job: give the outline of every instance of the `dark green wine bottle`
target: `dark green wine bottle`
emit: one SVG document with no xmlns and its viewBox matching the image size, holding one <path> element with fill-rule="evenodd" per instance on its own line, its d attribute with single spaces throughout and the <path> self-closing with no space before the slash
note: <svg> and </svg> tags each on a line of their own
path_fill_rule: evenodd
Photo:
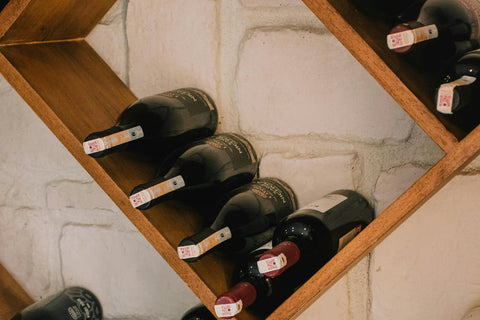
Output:
<svg viewBox="0 0 480 320">
<path fill-rule="evenodd" d="M 297 202 L 294 192 L 285 182 L 275 178 L 260 178 L 233 191 L 233 195 L 224 205 L 210 227 L 205 228 L 197 233 L 182 240 L 178 247 L 178 254 L 181 259 L 189 262 L 196 261 L 216 248 L 230 255 L 237 255 L 250 252 L 271 240 L 275 226 L 285 217 L 297 209 Z"/>
<path fill-rule="evenodd" d="M 251 181 L 257 173 L 258 163 L 256 153 L 252 145 L 242 136 L 232 133 L 222 133 L 194 142 L 180 155 L 169 169 L 163 169 L 166 173 L 134 188 L 131 193 L 130 198 L 132 206 L 141 209 L 146 209 L 158 203 L 172 198 L 190 195 L 194 196 L 200 192 L 211 191 L 212 194 L 219 192 L 225 193 Z"/>
<path fill-rule="evenodd" d="M 107 130 L 92 133 L 87 136 L 83 144 L 85 152 L 92 157 L 98 158 L 116 152 L 127 149 L 137 154 L 158 158 L 164 156 L 179 146 L 195 140 L 213 135 L 217 127 L 218 121 L 217 110 L 213 101 L 205 92 L 192 88 L 183 88 L 139 99 L 124 110 L 119 116 L 115 125 Z"/>
<path fill-rule="evenodd" d="M 270 277 L 278 276 L 299 262 L 310 264 L 318 270 L 374 219 L 374 211 L 365 198 L 357 192 L 349 190 L 339 190 L 329 194 L 317 201 L 293 213 L 286 218 L 277 226 L 272 239 L 273 248 L 263 254 L 258 263 L 258 267 L 260 272 Z"/>
</svg>

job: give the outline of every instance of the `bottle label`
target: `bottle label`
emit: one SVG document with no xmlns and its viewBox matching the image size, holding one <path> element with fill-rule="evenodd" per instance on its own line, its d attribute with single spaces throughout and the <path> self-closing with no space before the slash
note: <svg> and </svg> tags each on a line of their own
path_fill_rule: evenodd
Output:
<svg viewBox="0 0 480 320">
<path fill-rule="evenodd" d="M 145 137 L 141 126 L 137 126 L 132 128 L 115 133 L 104 137 L 91 140 L 84 142 L 83 145 L 86 154 L 90 154 L 102 151 L 125 143 L 139 139 Z"/>
<path fill-rule="evenodd" d="M 272 178 L 267 178 L 265 179 L 258 179 L 251 182 L 249 189 L 255 194 L 261 198 L 271 200 L 276 210 L 279 210 L 285 207 L 286 204 L 290 205 L 290 210 L 292 211 L 296 210 L 296 205 L 295 196 L 293 192 L 290 187 L 278 179 Z"/>
<path fill-rule="evenodd" d="M 235 134 L 219 134 L 215 136 L 204 140 L 206 144 L 208 144 L 216 148 L 226 151 L 231 159 L 235 159 L 232 162 L 235 170 L 242 168 L 256 162 L 256 157 L 253 148 L 248 141 L 247 141 L 240 136 Z"/>
<path fill-rule="evenodd" d="M 349 243 L 355 236 L 359 234 L 362 229 L 362 227 L 360 224 L 339 239 L 339 244 L 337 253 L 339 251 Z"/>
<path fill-rule="evenodd" d="M 437 105 L 436 107 L 439 112 L 446 114 L 452 114 L 453 101 L 454 95 L 454 89 L 459 86 L 468 85 L 472 83 L 477 79 L 475 77 L 467 76 L 462 76 L 461 78 L 449 83 L 445 83 L 441 85 L 438 91 Z"/>
<path fill-rule="evenodd" d="M 130 201 L 132 206 L 136 208 L 157 198 L 168 193 L 181 188 L 185 186 L 185 182 L 181 175 L 179 175 L 167 180 L 153 186 L 136 193 L 130 196 Z"/>
<path fill-rule="evenodd" d="M 328 194 L 322 198 L 306 206 L 305 209 L 311 209 L 325 213 L 327 211 L 336 206 L 347 199 L 349 198 L 345 196 L 340 194 Z"/>
<path fill-rule="evenodd" d="M 257 261 L 257 264 L 259 272 L 263 274 L 273 271 L 279 270 L 283 268 L 287 265 L 287 260 L 286 256 L 282 253 L 280 255 L 266 259 Z"/>
<path fill-rule="evenodd" d="M 215 305 L 214 308 L 217 317 L 222 318 L 232 317 L 236 315 L 242 311 L 242 309 L 243 305 L 242 300 L 238 300 L 236 303 L 226 304 Z"/>
<path fill-rule="evenodd" d="M 178 256 L 179 254 L 180 259 L 196 258 L 223 242 L 232 238 L 232 234 L 229 227 L 225 227 L 214 233 L 195 245 L 181 246 L 177 248 Z"/>
<path fill-rule="evenodd" d="M 185 88 L 181 89 L 170 91 L 160 94 L 166 97 L 176 99 L 181 101 L 186 105 L 188 105 L 190 110 L 192 114 L 201 113 L 205 111 L 204 107 L 208 107 L 208 109 L 212 111 L 215 110 L 215 107 L 211 101 L 205 93 L 200 90 L 192 88 Z"/>
<path fill-rule="evenodd" d="M 389 49 L 396 49 L 404 47 L 413 45 L 413 44 L 428 40 L 433 39 L 438 37 L 438 27 L 434 24 L 425 26 L 391 34 L 387 35 L 387 44 Z"/>
</svg>

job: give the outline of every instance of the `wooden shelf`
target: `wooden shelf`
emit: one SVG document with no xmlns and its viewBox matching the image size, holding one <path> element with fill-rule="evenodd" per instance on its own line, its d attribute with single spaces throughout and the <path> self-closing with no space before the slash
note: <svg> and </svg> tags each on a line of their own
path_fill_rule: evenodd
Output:
<svg viewBox="0 0 480 320">
<path fill-rule="evenodd" d="M 147 163 L 139 163 L 123 153 L 96 160 L 85 155 L 81 143 L 90 132 L 110 127 L 120 112 L 136 98 L 84 39 L 115 1 L 101 0 L 86 3 L 79 0 L 56 0 L 47 4 L 42 0 L 12 0 L 0 14 L 0 72 L 10 83 L 130 220 L 212 312 L 215 297 L 227 289 L 227 281 L 232 269 L 232 262 L 213 255 L 190 265 L 177 258 L 176 247 L 180 240 L 196 231 L 200 227 L 201 215 L 186 204 L 172 201 L 143 212 L 132 208 L 127 195 L 134 186 L 149 179 L 154 173 L 154 167 Z M 398 226 L 424 202 L 444 185 L 480 151 L 480 127 L 468 133 L 434 111 L 432 97 L 435 80 L 416 70 L 400 57 L 386 49 L 385 34 L 389 27 L 381 21 L 371 21 L 353 8 L 348 1 L 324 0 L 303 0 L 327 27 L 429 136 L 445 151 L 445 156 L 388 208 L 368 227 L 266 319 L 273 320 L 293 319 Z M 249 312 L 243 312 L 236 317 L 241 320 L 260 319 Z"/>
<path fill-rule="evenodd" d="M 33 303 L 32 299 L 14 279 L 0 263 L 0 319 L 9 320 L 17 313 Z"/>
</svg>

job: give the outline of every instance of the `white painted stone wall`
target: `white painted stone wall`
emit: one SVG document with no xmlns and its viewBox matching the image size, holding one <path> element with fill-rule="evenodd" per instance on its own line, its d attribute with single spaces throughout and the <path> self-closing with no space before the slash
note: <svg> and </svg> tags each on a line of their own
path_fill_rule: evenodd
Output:
<svg viewBox="0 0 480 320">
<path fill-rule="evenodd" d="M 337 188 L 352 188 L 364 194 L 376 208 L 378 214 L 442 157 L 443 153 L 412 121 L 299 0 L 119 0 L 87 39 L 138 97 L 186 86 L 202 87 L 216 99 L 220 114 L 220 131 L 241 132 L 253 142 L 262 158 L 260 172 L 261 176 L 278 176 L 293 185 L 302 206 Z M 0 260 L 36 300 L 56 292 L 65 286 L 79 284 L 90 288 L 101 297 L 107 319 L 176 319 L 199 301 L 5 81 L 0 77 L 0 244 Z M 302 314 L 300 320 L 328 319 L 333 320 L 459 319 L 470 308 L 480 303 L 480 214 L 480 199 L 476 194 L 480 187 L 478 159 L 436 195 Z"/>
</svg>

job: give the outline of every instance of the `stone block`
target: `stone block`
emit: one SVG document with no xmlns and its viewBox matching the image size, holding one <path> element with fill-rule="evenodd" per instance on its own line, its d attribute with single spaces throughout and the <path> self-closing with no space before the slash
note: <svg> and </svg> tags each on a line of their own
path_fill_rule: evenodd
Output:
<svg viewBox="0 0 480 320">
<path fill-rule="evenodd" d="M 310 307 L 305 310 L 297 319 L 301 320 L 332 319 L 339 320 L 363 320 L 367 319 L 368 311 L 368 276 L 369 260 L 368 257 L 362 260 L 355 266 L 343 277 L 339 280 L 313 303 Z"/>
<path fill-rule="evenodd" d="M 480 189 L 480 176 L 457 176 L 421 207 L 374 250 L 371 273 L 371 291 L 372 299 L 371 320 L 387 320 L 408 319 L 412 320 L 429 319 L 460 319 L 469 308 L 478 304 L 480 293 L 480 248 L 478 244 L 480 240 L 480 216 L 478 212 L 480 200 L 475 191 Z"/>
<path fill-rule="evenodd" d="M 375 143 L 397 143 L 408 138 L 414 123 L 408 116 L 333 36 L 324 29 L 314 32 L 308 30 L 279 28 L 260 28 L 249 31 L 241 48 L 236 80 L 236 98 L 238 105 L 241 130 L 251 134 L 280 136 L 299 135 L 315 135 Z"/>
<path fill-rule="evenodd" d="M 55 250 L 55 229 L 45 216 L 45 212 L 39 210 L 27 208 L 16 208 L 0 207 L 0 241 L 1 245 L 0 256 L 0 263 L 7 268 L 12 275 L 32 297 L 39 298 L 50 285 L 50 281 L 51 273 L 56 271 L 55 265 L 50 262 L 54 260 Z"/>
<path fill-rule="evenodd" d="M 243 6 L 248 7 L 284 7 L 301 6 L 305 6 L 305 4 L 300 0 L 240 0 Z"/>
<path fill-rule="evenodd" d="M 112 229 L 107 226 L 68 225 L 63 228 L 59 246 L 62 259 L 62 275 L 66 285 L 82 285 L 90 289 L 97 294 L 103 306 L 106 318 L 119 318 L 123 317 L 138 318 L 176 319 L 187 309 L 199 301 L 194 295 L 163 259 L 138 232 L 123 232 Z"/>
<path fill-rule="evenodd" d="M 126 9 L 126 5 L 124 0 L 118 0 L 102 20 L 92 31 L 87 37 L 87 41 L 120 78 L 125 82 L 128 82 L 127 69 L 127 42 L 125 32 L 125 25 L 124 12 Z"/>
<path fill-rule="evenodd" d="M 115 211 L 119 210 L 112 201 L 98 185 L 95 181 L 81 181 L 61 180 L 59 181 L 53 181 L 49 183 L 46 189 L 46 198 L 48 208 L 55 209 L 73 208 L 82 209 L 99 209 Z"/>
<path fill-rule="evenodd" d="M 296 193 L 300 206 L 304 206 L 319 199 L 326 194 L 339 189 L 354 189 L 353 177 L 356 161 L 356 154 L 324 156 L 326 157 L 305 158 L 297 157 L 293 158 L 289 158 L 279 154 L 266 154 L 262 159 L 260 165 L 260 177 L 277 177 L 288 183 Z"/>
<path fill-rule="evenodd" d="M 376 213 L 377 215 L 381 213 L 415 182 L 427 171 L 427 169 L 408 164 L 401 167 L 393 168 L 382 173 L 378 179 L 375 188 L 374 196 L 376 203 Z"/>
<path fill-rule="evenodd" d="M 177 88 L 190 86 L 205 90 L 214 97 L 216 95 L 218 35 L 216 19 L 217 9 L 217 1 L 207 0 L 181 0 L 177 1 L 159 0 L 148 0 L 144 1 L 130 1 L 128 6 L 126 26 L 127 31 L 130 86 L 134 93 L 140 96 L 150 95 Z"/>
</svg>

